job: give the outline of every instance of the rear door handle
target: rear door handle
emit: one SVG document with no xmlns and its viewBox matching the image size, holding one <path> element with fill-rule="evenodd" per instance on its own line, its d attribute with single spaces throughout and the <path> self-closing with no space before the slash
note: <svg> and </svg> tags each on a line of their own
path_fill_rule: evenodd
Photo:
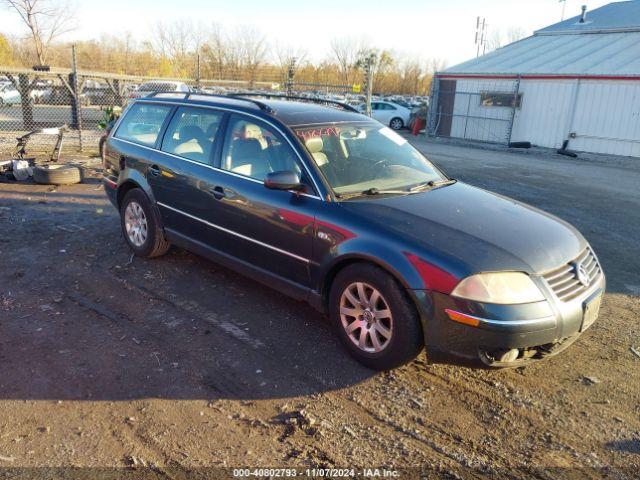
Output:
<svg viewBox="0 0 640 480">
<path fill-rule="evenodd" d="M 161 173 L 161 172 L 160 168 L 156 165 L 151 165 L 148 170 L 151 175 L 155 176 L 159 176 Z"/>
<path fill-rule="evenodd" d="M 222 199 L 226 197 L 226 194 L 223 187 L 219 186 L 215 186 L 209 190 L 212 195 L 218 200 Z"/>
</svg>

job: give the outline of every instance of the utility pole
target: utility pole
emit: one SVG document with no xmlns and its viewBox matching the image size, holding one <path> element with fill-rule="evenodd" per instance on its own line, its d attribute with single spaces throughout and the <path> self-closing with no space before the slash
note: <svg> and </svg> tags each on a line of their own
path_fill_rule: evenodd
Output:
<svg viewBox="0 0 640 480">
<path fill-rule="evenodd" d="M 287 75 L 286 90 L 286 95 L 289 97 L 293 96 L 293 86 L 297 59 L 296 57 L 292 57 L 289 64 L 288 69 Z"/>
<path fill-rule="evenodd" d="M 80 91 L 78 77 L 77 56 L 75 43 L 72 46 L 72 72 L 70 75 L 70 79 L 72 99 L 72 126 L 78 130 L 79 146 L 81 152 L 83 149 L 82 128 L 82 119 L 80 97 Z"/>
<path fill-rule="evenodd" d="M 564 19 L 566 6 L 566 0 L 559 0 L 559 3 L 562 3 L 562 8 L 561 21 L 565 20 Z"/>
<path fill-rule="evenodd" d="M 486 18 L 481 18 L 479 15 L 477 18 L 476 24 L 475 43 L 477 47 L 477 57 L 479 57 L 481 50 L 483 54 L 486 53 Z"/>
<path fill-rule="evenodd" d="M 201 84 L 201 72 L 200 55 L 199 50 L 196 54 L 196 83 L 196 89 L 200 90 Z"/>
<path fill-rule="evenodd" d="M 373 69 L 376 59 L 376 52 L 371 52 L 364 60 L 364 76 L 366 91 L 366 115 L 371 116 L 372 112 L 371 111 L 372 91 L 373 87 Z"/>
</svg>

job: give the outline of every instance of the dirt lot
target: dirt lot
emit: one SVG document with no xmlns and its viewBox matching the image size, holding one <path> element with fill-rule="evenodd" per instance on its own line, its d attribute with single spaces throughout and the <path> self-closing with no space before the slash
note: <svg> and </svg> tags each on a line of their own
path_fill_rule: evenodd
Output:
<svg viewBox="0 0 640 480">
<path fill-rule="evenodd" d="M 361 367 L 342 351 L 325 320 L 310 308 L 192 254 L 175 249 L 165 257 L 151 261 L 132 258 L 121 237 L 117 213 L 107 201 L 96 177 L 70 188 L 0 183 L 0 477 L 7 478 L 185 478 L 194 476 L 220 478 L 231 467 L 385 467 L 403 470 L 401 478 L 631 478 L 640 472 L 640 359 L 629 348 L 640 349 L 640 250 L 640 164 L 631 161 L 573 160 L 554 156 L 524 155 L 421 142 L 419 146 L 454 177 L 521 199 L 564 217 L 583 231 L 601 257 L 610 284 L 599 320 L 571 349 L 548 361 L 516 370 L 492 371 L 442 364 L 429 365 L 424 355 L 412 364 L 390 373 L 378 374 Z"/>
</svg>

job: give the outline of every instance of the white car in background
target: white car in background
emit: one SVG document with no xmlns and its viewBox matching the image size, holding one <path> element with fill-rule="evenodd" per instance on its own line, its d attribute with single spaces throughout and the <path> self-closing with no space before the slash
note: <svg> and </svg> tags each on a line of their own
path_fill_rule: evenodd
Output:
<svg viewBox="0 0 640 480">
<path fill-rule="evenodd" d="M 399 130 L 409 125 L 411 110 L 398 104 L 388 101 L 375 100 L 371 102 L 372 117 L 383 124 L 388 126 L 394 130 Z M 364 112 L 366 108 L 365 104 L 358 107 L 360 111 Z"/>
<path fill-rule="evenodd" d="M 2 83 L 0 86 L 0 106 L 7 105 L 13 105 L 21 103 L 21 96 L 18 90 L 10 83 Z"/>
</svg>

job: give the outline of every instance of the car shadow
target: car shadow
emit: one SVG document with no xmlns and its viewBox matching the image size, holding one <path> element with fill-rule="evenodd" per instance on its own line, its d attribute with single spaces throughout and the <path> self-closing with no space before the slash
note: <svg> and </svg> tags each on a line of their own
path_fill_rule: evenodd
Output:
<svg viewBox="0 0 640 480">
<path fill-rule="evenodd" d="M 348 387 L 368 380 L 378 374 L 353 360 L 338 342 L 327 319 L 304 303 L 294 301 L 269 288 L 182 250 L 174 249 L 167 256 L 155 260 L 131 259 L 122 241 L 113 254 L 103 255 L 93 264 L 65 265 L 63 255 L 46 255 L 31 263 L 22 254 L 14 257 L 0 279 L 2 286 L 12 285 L 14 293 L 1 299 L 5 306 L 0 325 L 0 398 L 42 400 L 89 400 L 112 401 L 151 398 L 176 399 L 255 399 L 300 397 Z M 23 296 L 36 285 L 41 287 L 32 302 Z M 105 243 L 93 237 L 97 249 L 87 255 L 95 255 Z"/>
<path fill-rule="evenodd" d="M 630 439 L 617 441 L 607 442 L 605 445 L 607 449 L 620 452 L 631 453 L 635 454 L 640 455 L 640 437 L 635 439 Z"/>
</svg>

